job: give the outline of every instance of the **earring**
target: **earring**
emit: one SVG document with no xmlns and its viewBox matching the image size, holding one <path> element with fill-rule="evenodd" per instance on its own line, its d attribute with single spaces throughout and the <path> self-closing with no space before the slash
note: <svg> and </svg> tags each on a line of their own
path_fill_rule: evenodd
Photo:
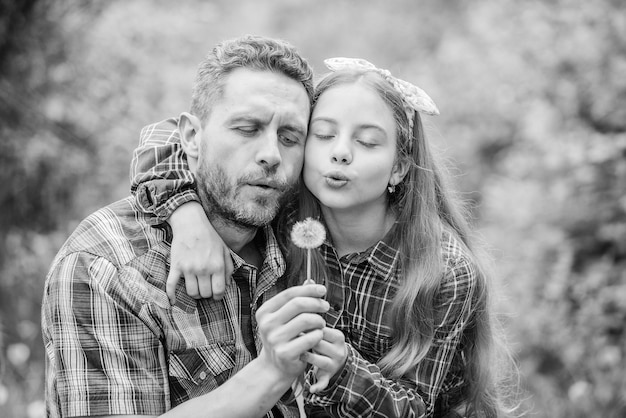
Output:
<svg viewBox="0 0 626 418">
<path fill-rule="evenodd" d="M 395 185 L 390 185 L 387 187 L 389 194 L 391 194 L 395 193 Z"/>
</svg>

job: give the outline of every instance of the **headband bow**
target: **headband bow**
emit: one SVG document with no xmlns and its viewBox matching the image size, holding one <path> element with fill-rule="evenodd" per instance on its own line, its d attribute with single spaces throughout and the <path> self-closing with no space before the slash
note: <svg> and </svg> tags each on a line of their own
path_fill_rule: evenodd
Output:
<svg viewBox="0 0 626 418">
<path fill-rule="evenodd" d="M 413 121 L 413 112 L 415 111 L 430 115 L 438 115 L 439 111 L 432 99 L 427 95 L 425 91 L 414 85 L 406 81 L 396 78 L 386 69 L 379 69 L 371 63 L 363 59 L 337 57 L 324 60 L 324 64 L 332 71 L 347 70 L 373 71 L 379 74 L 393 85 L 394 89 L 400 93 L 403 98 L 405 110 L 411 126 Z"/>
</svg>

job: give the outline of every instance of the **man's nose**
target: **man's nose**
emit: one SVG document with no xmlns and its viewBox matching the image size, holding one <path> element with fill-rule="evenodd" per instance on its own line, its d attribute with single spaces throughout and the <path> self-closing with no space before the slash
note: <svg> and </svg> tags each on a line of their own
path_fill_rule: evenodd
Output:
<svg viewBox="0 0 626 418">
<path fill-rule="evenodd" d="M 256 156 L 257 163 L 268 168 L 272 168 L 277 166 L 281 163 L 282 159 L 279 146 L 278 134 L 274 132 L 273 133 L 269 133 L 263 136 L 261 141 L 260 141 Z"/>
</svg>

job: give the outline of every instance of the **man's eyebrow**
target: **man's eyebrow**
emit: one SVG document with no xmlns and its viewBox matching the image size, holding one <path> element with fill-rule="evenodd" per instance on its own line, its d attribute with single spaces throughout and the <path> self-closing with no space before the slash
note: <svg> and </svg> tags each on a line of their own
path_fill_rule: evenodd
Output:
<svg viewBox="0 0 626 418">
<path fill-rule="evenodd" d="M 263 119 L 255 116 L 247 115 L 235 115 L 228 119 L 228 123 L 234 124 L 243 122 L 246 123 L 261 124 L 265 121 Z M 281 126 L 282 128 L 296 133 L 305 136 L 307 131 L 305 126 L 300 124 L 286 123 Z"/>
<path fill-rule="evenodd" d="M 305 128 L 300 125 L 289 124 L 285 124 L 284 126 L 283 124 L 283 128 L 289 131 L 291 131 L 303 136 L 306 136 L 306 128 Z"/>
<path fill-rule="evenodd" d="M 235 115 L 227 120 L 230 123 L 237 123 L 241 122 L 252 123 L 260 123 L 261 119 L 260 118 L 248 115 Z"/>
</svg>

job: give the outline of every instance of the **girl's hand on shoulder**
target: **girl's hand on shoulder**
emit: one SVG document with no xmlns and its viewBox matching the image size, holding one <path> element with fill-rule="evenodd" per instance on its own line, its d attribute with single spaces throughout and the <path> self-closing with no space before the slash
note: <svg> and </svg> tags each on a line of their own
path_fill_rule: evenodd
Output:
<svg viewBox="0 0 626 418">
<path fill-rule="evenodd" d="M 166 291 L 171 303 L 174 304 L 176 300 L 175 291 L 180 279 L 184 277 L 187 294 L 196 299 L 213 297 L 218 300 L 224 296 L 226 288 L 231 282 L 233 267 L 230 251 L 209 221 L 201 205 L 197 202 L 188 202 L 176 209 L 168 221 L 173 231 L 173 237 L 171 247 L 171 259 L 170 270 L 167 280 Z"/>
<path fill-rule="evenodd" d="M 306 361 L 316 368 L 316 383 L 311 386 L 309 391 L 314 394 L 326 389 L 332 378 L 343 368 L 348 356 L 348 351 L 346 347 L 345 338 L 344 334 L 340 331 L 332 328 L 325 327 L 323 330 L 323 339 L 314 347 L 312 352 L 305 353 Z"/>
</svg>

